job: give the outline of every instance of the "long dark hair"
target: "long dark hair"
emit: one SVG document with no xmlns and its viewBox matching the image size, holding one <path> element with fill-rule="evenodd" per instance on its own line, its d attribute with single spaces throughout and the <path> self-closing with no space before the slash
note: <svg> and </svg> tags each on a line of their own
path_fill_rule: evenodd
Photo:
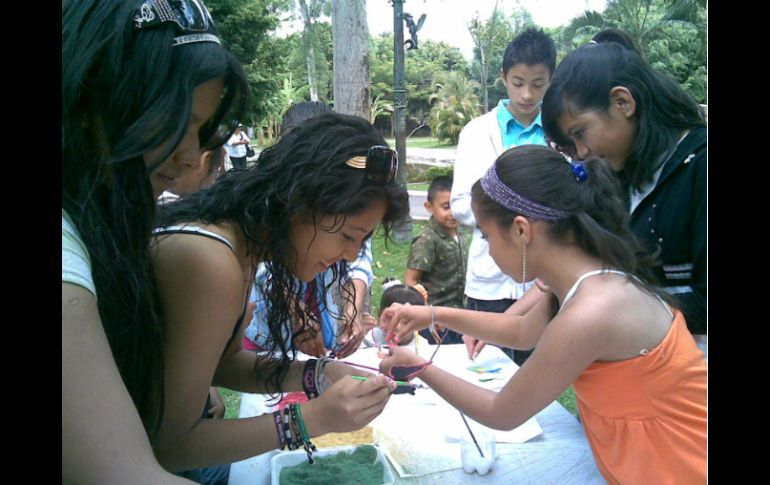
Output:
<svg viewBox="0 0 770 485">
<path fill-rule="evenodd" d="M 173 22 L 139 31 L 134 29 L 132 20 L 140 1 L 64 0 L 62 6 L 62 206 L 72 219 L 89 252 L 101 321 L 123 380 L 139 411 L 151 441 L 162 421 L 163 403 L 163 348 L 164 326 L 149 255 L 149 241 L 153 223 L 155 203 L 149 179 L 150 173 L 172 154 L 187 130 L 194 89 L 203 82 L 223 76 L 225 88 L 221 102 L 213 118 L 201 128 L 199 135 L 203 147 L 222 145 L 245 109 L 247 86 L 243 70 L 233 56 L 219 45 L 211 42 L 200 42 L 172 47 L 172 38 L 177 35 Z M 142 154 L 163 145 L 164 153 L 147 168 Z M 229 128 L 219 129 L 226 122 Z"/>
<path fill-rule="evenodd" d="M 625 207 L 622 190 L 617 179 L 604 161 L 594 158 L 583 162 L 589 176 L 579 183 L 563 155 L 551 148 L 538 145 L 523 145 L 508 150 L 499 157 L 494 165 L 500 181 L 528 200 L 568 213 L 568 217 L 548 224 L 548 235 L 555 241 L 564 243 L 572 239 L 585 252 L 601 260 L 605 268 L 615 268 L 637 276 L 641 282 L 631 278 L 634 283 L 647 291 L 658 295 L 668 302 L 672 301 L 668 295 L 656 287 L 652 269 L 655 265 L 654 256 L 647 254 L 630 229 L 628 212 Z M 504 207 L 487 195 L 478 181 L 472 187 L 472 201 L 474 209 L 495 221 L 501 227 L 509 227 L 519 213 Z"/>
<path fill-rule="evenodd" d="M 702 110 L 696 102 L 671 79 L 653 69 L 635 52 L 612 40 L 613 36 L 605 36 L 607 42 L 584 45 L 568 54 L 557 67 L 543 101 L 542 110 L 543 125 L 547 136 L 566 152 L 574 152 L 572 142 L 559 128 L 558 119 L 565 112 L 573 114 L 589 110 L 606 113 L 609 107 L 611 89 L 618 86 L 626 87 L 635 99 L 637 127 L 631 148 L 623 169 L 618 174 L 625 189 L 630 187 L 637 190 L 651 181 L 655 172 L 664 161 L 661 157 L 673 148 L 683 130 L 705 125 Z"/>
<path fill-rule="evenodd" d="M 350 167 L 344 163 L 353 157 L 365 155 L 371 146 L 387 144 L 367 120 L 354 116 L 331 113 L 304 120 L 278 142 L 261 153 L 255 167 L 227 172 L 211 187 L 191 195 L 187 199 L 159 208 L 159 225 L 196 221 L 211 224 L 227 221 L 234 223 L 244 232 L 254 271 L 259 262 L 264 262 L 270 278 L 266 291 L 267 322 L 270 334 L 266 347 L 280 352 L 280 360 L 262 369 L 259 376 L 265 379 L 269 391 L 280 391 L 280 384 L 296 354 L 281 332 L 293 313 L 302 323 L 294 333 L 295 340 L 304 332 L 317 333 L 319 324 L 310 309 L 300 309 L 298 298 L 285 297 L 300 294 L 299 282 L 287 265 L 295 256 L 294 249 L 288 244 L 292 218 L 296 215 L 307 217 L 315 225 L 326 215 L 335 215 L 333 226 L 320 228 L 332 232 L 339 230 L 348 216 L 360 214 L 378 202 L 385 202 L 388 207 L 381 223 L 387 238 L 395 221 L 404 217 L 408 210 L 408 194 L 394 181 L 385 184 L 369 181 L 364 170 Z M 345 261 L 336 267 L 332 281 L 323 290 L 324 294 L 346 271 Z M 258 366 L 271 363 L 271 357 L 259 356 Z"/>
</svg>

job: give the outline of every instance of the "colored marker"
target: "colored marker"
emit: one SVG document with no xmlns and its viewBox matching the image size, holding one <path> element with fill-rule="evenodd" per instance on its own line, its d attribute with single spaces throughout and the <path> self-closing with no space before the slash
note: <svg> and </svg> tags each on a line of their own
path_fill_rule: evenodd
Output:
<svg viewBox="0 0 770 485">
<path fill-rule="evenodd" d="M 354 380 L 364 381 L 368 380 L 368 377 L 358 376 L 353 375 L 355 376 L 351 376 Z M 408 386 L 413 386 L 413 385 L 407 382 L 401 381 L 393 381 L 395 382 L 399 385 Z"/>
</svg>

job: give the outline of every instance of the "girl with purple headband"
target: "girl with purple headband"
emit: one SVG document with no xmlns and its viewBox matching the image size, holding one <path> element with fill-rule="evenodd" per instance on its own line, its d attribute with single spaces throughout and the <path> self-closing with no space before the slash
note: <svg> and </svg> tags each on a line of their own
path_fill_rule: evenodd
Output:
<svg viewBox="0 0 770 485">
<path fill-rule="evenodd" d="M 630 229 L 620 186 L 605 162 L 594 158 L 582 163 L 567 163 L 562 155 L 549 147 L 529 145 L 506 150 L 472 190 L 472 208 L 480 231 L 489 242 L 490 254 L 501 269 L 519 283 L 536 278 L 547 287 L 546 296 L 526 315 L 486 313 L 450 308 L 395 305 L 383 311 L 381 323 L 395 340 L 430 325 L 432 317 L 443 326 L 503 346 L 536 350 L 499 392 L 485 390 L 428 364 L 419 377 L 461 412 L 490 427 L 510 431 L 546 407 L 568 387 L 574 385 L 580 417 L 599 469 L 609 483 L 706 483 L 706 365 L 680 311 L 666 293 L 651 284 L 652 257 L 645 255 Z M 418 366 L 426 361 L 405 348 L 393 348 L 379 367 L 384 374 L 394 366 Z"/>
</svg>

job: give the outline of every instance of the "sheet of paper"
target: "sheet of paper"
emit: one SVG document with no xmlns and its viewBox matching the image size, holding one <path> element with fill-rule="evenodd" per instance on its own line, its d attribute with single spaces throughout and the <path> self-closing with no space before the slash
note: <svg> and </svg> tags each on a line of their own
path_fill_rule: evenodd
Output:
<svg viewBox="0 0 770 485">
<path fill-rule="evenodd" d="M 401 477 L 418 476 L 462 467 L 459 439 L 467 432 L 459 412 L 447 403 L 431 389 L 417 389 L 415 395 L 393 395 L 383 413 L 371 423 L 374 438 Z M 519 368 L 497 348 L 488 345 L 474 361 L 468 359 L 464 345 L 442 346 L 434 359 L 435 365 L 477 386 L 498 391 Z M 474 431 L 487 430 L 499 443 L 522 443 L 541 434 L 542 428 L 534 417 L 512 431 L 492 430 L 467 417 L 469 424 Z M 348 357 L 349 361 L 376 367 L 380 364 L 375 349 L 363 349 Z M 436 347 L 420 343 L 419 347 L 420 355 L 428 359 Z M 467 368 L 475 366 L 485 371 L 499 369 L 494 372 L 476 372 Z M 480 382 L 479 377 L 496 376 L 492 381 Z M 419 378 L 412 382 L 423 383 Z"/>
</svg>

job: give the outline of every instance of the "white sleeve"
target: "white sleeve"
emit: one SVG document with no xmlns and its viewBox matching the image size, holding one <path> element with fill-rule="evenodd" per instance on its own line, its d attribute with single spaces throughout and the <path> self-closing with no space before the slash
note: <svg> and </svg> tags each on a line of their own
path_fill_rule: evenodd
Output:
<svg viewBox="0 0 770 485">
<path fill-rule="evenodd" d="M 76 229 L 64 211 L 62 211 L 62 282 L 72 283 L 84 287 L 96 296 L 96 290 L 92 275 L 91 268 L 90 258 L 85 246 Z"/>
<path fill-rule="evenodd" d="M 348 265 L 350 278 L 353 279 L 358 279 L 367 283 L 367 287 L 371 288 L 373 281 L 372 262 L 371 237 L 364 245 L 357 259 Z"/>
<path fill-rule="evenodd" d="M 457 153 L 454 167 L 453 182 L 450 199 L 450 204 L 452 215 L 462 224 L 471 227 L 475 227 L 476 223 L 471 208 L 471 189 L 473 185 L 478 179 L 474 165 L 478 163 L 478 154 L 474 155 L 474 141 L 478 144 L 478 140 L 474 140 L 474 134 L 468 132 L 467 127 L 460 134 L 457 149 Z"/>
</svg>

